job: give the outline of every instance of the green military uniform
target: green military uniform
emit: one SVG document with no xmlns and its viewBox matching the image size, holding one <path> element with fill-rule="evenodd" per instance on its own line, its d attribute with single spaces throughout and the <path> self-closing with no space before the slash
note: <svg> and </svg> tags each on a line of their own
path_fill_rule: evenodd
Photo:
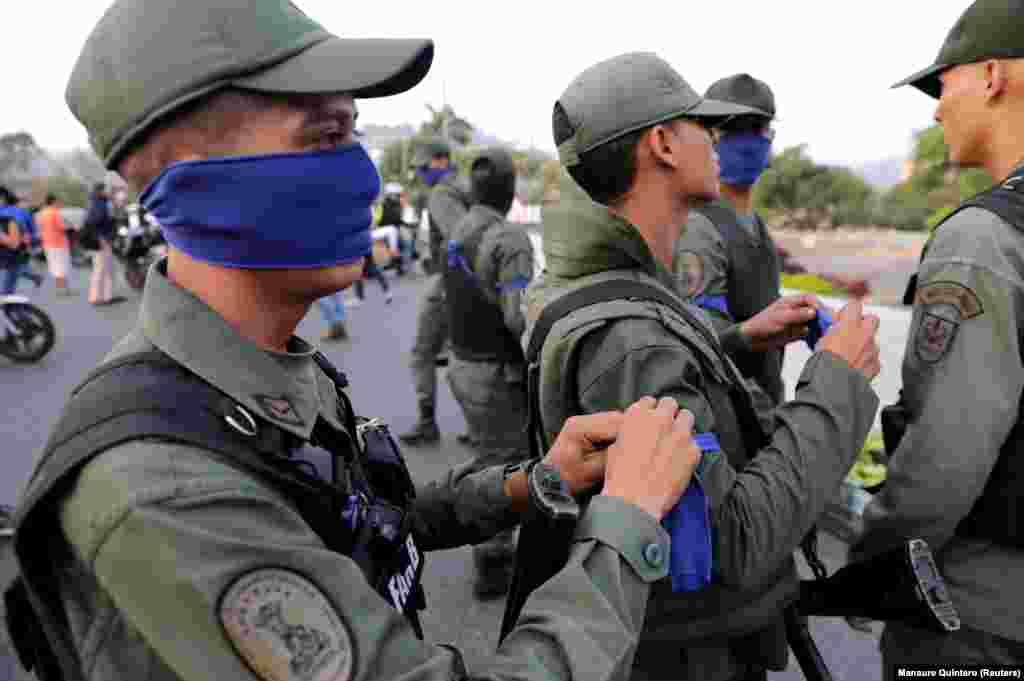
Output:
<svg viewBox="0 0 1024 681">
<path fill-rule="evenodd" d="M 436 360 L 443 351 L 449 336 L 448 317 L 446 308 L 443 274 L 432 274 L 418 312 L 415 339 L 411 354 L 411 365 L 420 416 L 420 420 L 411 432 L 402 436 L 404 441 L 411 444 L 434 441 L 439 437 L 435 416 L 437 387 Z M 431 256 L 434 267 L 442 267 L 443 246 L 452 230 L 465 215 L 468 209 L 468 188 L 453 173 L 440 181 L 430 192 L 427 208 L 429 217 Z"/>
<path fill-rule="evenodd" d="M 483 181 L 474 174 L 474 204 L 465 218 L 457 224 L 448 243 L 447 294 L 453 354 L 447 376 L 452 392 L 460 405 L 476 442 L 477 460 L 481 465 L 509 464 L 523 460 L 529 453 L 527 400 L 524 359 L 520 342 L 525 326 L 521 306 L 521 295 L 533 276 L 534 260 L 533 245 L 523 227 L 505 222 L 505 212 L 514 197 L 515 170 L 511 155 L 500 149 L 486 149 L 474 163 L 474 170 L 485 161 L 491 171 Z M 514 532 L 506 532 L 473 551 L 478 574 L 476 593 L 481 596 L 504 594 L 512 575 L 515 552 Z M 485 182 L 497 191 L 486 192 Z"/>
<path fill-rule="evenodd" d="M 447 374 L 449 384 L 477 441 L 475 446 L 480 458 L 490 463 L 505 463 L 523 458 L 529 448 L 526 436 L 526 397 L 522 356 L 498 361 L 463 352 L 453 342 L 453 355 Z M 471 268 L 487 301 L 498 308 L 509 335 L 519 339 L 526 329 L 521 304 L 522 293 L 533 276 L 534 258 L 532 243 L 522 227 L 505 222 L 504 216 L 488 206 L 474 205 L 454 230 L 452 241 L 463 242 L 476 235 L 480 240 Z M 475 320 L 464 318 L 451 323 L 473 324 Z"/>
<path fill-rule="evenodd" d="M 796 400 L 778 408 L 770 444 L 759 451 L 744 451 L 743 418 L 713 386 L 724 386 L 742 391 L 746 384 L 733 366 L 704 339 L 712 328 L 698 311 L 694 321 L 704 326 L 701 330 L 661 303 L 621 299 L 584 308 L 554 323 L 540 354 L 539 416 L 549 441 L 571 415 L 621 408 L 642 396 L 672 397 L 695 414 L 695 432 L 714 432 L 722 442 L 726 456 L 706 456 L 698 475 L 710 503 L 718 575 L 712 586 L 694 593 L 675 593 L 668 580 L 656 584 L 638 648 L 634 678 L 720 680 L 757 677 L 766 668 L 784 668 L 788 653 L 778 628 L 782 610 L 794 597 L 797 577 L 791 554 L 839 485 L 871 427 L 878 402 L 866 378 L 830 352 L 816 352 L 798 380 Z M 527 345 L 533 325 L 547 307 L 578 289 L 616 278 L 646 283 L 681 297 L 675 277 L 654 256 L 635 226 L 596 202 L 592 201 L 564 170 L 561 175 L 560 204 L 546 209 L 543 217 L 546 269 L 527 290 Z M 602 62 L 580 76 L 558 102 L 578 128 L 570 142 L 613 138 L 613 131 L 643 127 L 638 121 L 665 120 L 682 111 L 715 111 L 716 103 L 701 100 L 670 67 L 652 56 L 633 54 Z M 571 165 L 578 150 L 565 143 L 560 148 L 563 165 Z M 623 100 L 607 101 L 607 92 L 620 92 Z M 680 101 L 666 101 L 669 84 Z M 729 463 L 752 459 L 741 471 Z"/>
<path fill-rule="evenodd" d="M 369 439 L 384 444 L 379 425 L 356 422 L 340 375 L 307 343 L 293 335 L 281 352 L 261 349 L 192 292 L 170 280 L 163 261 L 149 271 L 136 329 L 114 349 L 103 374 L 75 393 L 25 490 L 15 521 L 15 546 L 22 575 L 11 602 L 19 604 L 17 634 L 30 633 L 29 648 L 38 653 L 49 640 L 67 679 L 238 680 L 525 678 L 533 679 L 622 678 L 629 667 L 651 583 L 665 576 L 669 538 L 649 514 L 616 498 L 598 497 L 580 522 L 568 567 L 533 596 L 518 627 L 489 666 L 469 673 L 455 648 L 425 644 L 397 608 L 415 586 L 385 565 L 373 564 L 390 535 L 346 532 L 346 527 L 388 529 L 366 510 L 395 519 L 394 508 L 366 502 L 391 487 L 406 485 L 393 457 L 373 461 Z M 432 41 L 345 41 L 330 34 L 286 0 L 211 0 L 170 4 L 157 0 L 119 0 L 107 11 L 84 46 L 67 92 L 71 108 L 88 129 L 94 147 L 111 169 L 152 130 L 202 94 L 230 84 L 283 94 L 348 92 L 357 97 L 385 96 L 410 89 L 425 76 L 434 54 Z M 505 494 L 505 469 L 463 466 L 436 483 L 420 488 L 399 527 L 427 551 L 480 541 L 518 521 Z M 201 425 L 203 437 L 170 430 L 182 422 Z M 403 541 L 407 555 L 423 566 L 416 548 Z M 161 407 L 150 412 L 126 398 Z M 116 412 L 90 422 L 112 404 Z M 192 388 L 196 401 L 176 391 Z M 370 585 L 381 573 L 392 580 Z M 380 586 L 392 587 L 387 601 Z"/>
<path fill-rule="evenodd" d="M 896 663 L 1024 663 L 1024 591 L 1017 576 L 1024 570 L 1024 481 L 1013 463 L 1021 461 L 1021 400 L 1024 384 L 1021 341 L 1024 322 L 1024 211 L 1008 219 L 972 202 L 938 226 L 924 252 L 907 303 L 913 302 L 912 322 L 902 366 L 904 385 L 898 410 L 906 416 L 906 429 L 891 455 L 886 484 L 864 510 L 864 535 L 850 553 L 853 560 L 877 554 L 905 538 L 922 537 L 928 541 L 964 625 L 960 631 L 945 636 L 895 623 L 887 624 L 881 642 L 886 678 L 895 678 Z M 933 66 L 903 81 L 938 99 L 943 88 L 938 74 L 952 66 L 993 59 L 1024 58 L 1024 2 L 980 0 L 967 9 L 951 31 Z M 1003 191 L 1019 193 L 1019 179 L 1003 184 Z M 1018 165 L 1010 177 L 1024 177 L 1024 165 Z"/>
<path fill-rule="evenodd" d="M 685 294 L 691 302 L 705 309 L 719 328 L 750 319 L 779 298 L 781 263 L 775 244 L 761 218 L 755 213 L 741 214 L 725 197 L 692 210 L 676 244 L 673 267 Z M 772 136 L 765 132 L 775 115 L 774 95 L 766 84 L 745 73 L 717 80 L 704 95 L 709 98 L 747 106 L 755 110 L 756 114 L 741 117 L 725 126 L 720 144 L 727 144 L 736 137 L 741 145 L 748 145 L 751 138 L 764 149 L 761 161 L 766 163 Z M 782 378 L 783 353 L 782 349 L 755 353 L 731 346 L 728 351 L 743 375 L 757 383 L 775 406 L 784 399 L 784 384 Z M 728 154 L 720 159 L 723 169 L 721 182 L 752 192 L 757 165 L 747 169 L 755 150 L 743 148 L 740 154 Z M 733 169 L 731 163 L 742 167 Z"/>
<path fill-rule="evenodd" d="M 338 654 L 332 666 L 340 678 L 386 679 L 414 673 L 425 678 L 448 679 L 459 674 L 458 651 L 418 641 L 402 616 L 370 587 L 355 561 L 327 550 L 287 498 L 256 476 L 242 472 L 199 448 L 139 439 L 104 451 L 85 467 L 60 505 L 60 523 L 73 560 L 61 567 L 64 605 L 83 670 L 95 680 L 149 679 L 289 679 L 278 650 L 259 650 L 259 637 L 235 628 L 233 616 L 247 598 L 265 604 L 283 603 L 289 625 L 318 629 Z M 649 565 L 642 556 L 647 544 L 668 541 L 651 517 L 628 505 L 603 497 L 581 526 L 570 567 L 532 599 L 523 617 L 545 617 L 511 638 L 503 648 L 504 662 L 474 672 L 474 678 L 498 678 L 513 669 L 533 679 L 601 677 L 636 635 L 647 585 L 664 575 L 665 565 Z M 294 337 L 288 353 L 267 352 L 246 340 L 212 310 L 157 269 L 148 278 L 137 329 L 117 346 L 110 359 L 156 347 L 214 386 L 254 416 L 307 440 L 318 416 L 339 427 L 335 387 L 313 362 L 313 347 Z M 451 548 L 516 522 L 504 496 L 501 467 L 472 473 L 467 465 L 419 492 L 415 535 L 422 550 Z M 272 408 L 259 395 L 270 390 L 288 409 Z M 561 638 L 568 657 L 559 656 L 550 642 Z M 249 666 L 266 665 L 267 675 L 252 672 Z"/>
</svg>

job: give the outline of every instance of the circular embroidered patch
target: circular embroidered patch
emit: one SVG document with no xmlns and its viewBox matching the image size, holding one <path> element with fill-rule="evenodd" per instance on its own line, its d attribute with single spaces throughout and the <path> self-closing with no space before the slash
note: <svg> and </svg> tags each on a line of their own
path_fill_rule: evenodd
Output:
<svg viewBox="0 0 1024 681">
<path fill-rule="evenodd" d="M 698 295 L 703 291 L 704 285 L 704 267 L 702 259 L 697 253 L 690 251 L 684 251 L 679 254 L 678 266 L 677 269 L 685 297 L 694 297 Z"/>
<path fill-rule="evenodd" d="M 221 598 L 219 616 L 223 629 L 237 652 L 260 678 L 269 681 L 348 681 L 352 676 L 353 656 L 351 636 L 326 595 L 312 582 L 297 573 L 282 569 L 258 569 L 243 575 L 235 581 Z"/>
</svg>

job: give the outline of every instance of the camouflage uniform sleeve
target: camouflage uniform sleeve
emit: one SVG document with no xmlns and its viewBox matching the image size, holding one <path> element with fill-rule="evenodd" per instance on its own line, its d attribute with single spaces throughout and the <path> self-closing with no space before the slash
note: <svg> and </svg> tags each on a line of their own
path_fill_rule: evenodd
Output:
<svg viewBox="0 0 1024 681">
<path fill-rule="evenodd" d="M 707 460 L 701 479 L 712 505 L 712 521 L 717 529 L 719 570 L 723 582 L 742 588 L 757 585 L 787 559 L 831 498 L 855 458 L 872 425 L 879 401 L 865 377 L 832 353 L 818 352 L 809 359 L 797 384 L 796 399 L 779 407 L 774 414 L 776 428 L 768 445 L 738 474 L 722 456 Z M 672 397 L 695 414 L 695 433 L 716 432 L 718 426 L 707 398 L 700 387 L 704 378 L 691 351 L 657 321 L 632 319 L 616 322 L 585 337 L 579 350 L 578 399 L 584 413 L 625 408 L 643 396 Z"/>
<path fill-rule="evenodd" d="M 909 537 L 924 537 L 937 551 L 952 535 L 958 523 L 967 515 L 983 490 L 1005 440 L 1018 419 L 1024 381 L 1019 334 L 1024 313 L 1024 284 L 1012 263 L 1019 263 L 1019 234 L 991 212 L 971 207 L 955 216 L 938 230 L 919 271 L 919 282 L 903 364 L 903 394 L 909 413 L 909 424 L 897 450 L 891 454 L 886 484 L 865 509 L 865 534 L 852 553 L 857 558 L 874 555 Z"/>
<path fill-rule="evenodd" d="M 86 572 L 94 576 L 98 591 L 89 604 L 100 609 L 93 624 L 103 621 L 104 635 L 87 639 L 78 646 L 87 666 L 108 678 L 129 678 L 143 668 L 151 678 L 241 680 L 293 678 L 438 679 L 466 678 L 459 651 L 418 641 L 405 619 L 371 588 L 358 566 L 349 558 L 327 550 L 290 504 L 249 476 L 213 460 L 201 450 L 168 444 L 140 442 L 116 447 L 89 463 L 60 511 L 64 533 Z M 667 538 L 655 522 L 640 510 L 612 499 L 597 504 L 581 522 L 568 566 L 529 599 L 519 624 L 491 665 L 470 678 L 568 679 L 573 678 L 625 678 L 643 618 L 649 582 L 664 576 L 664 566 L 654 567 L 644 561 L 646 545 L 658 542 L 667 553 Z M 623 532 L 626 520 L 639 532 Z"/>
<path fill-rule="evenodd" d="M 724 301 L 727 291 L 729 262 L 726 245 L 716 226 L 702 213 L 691 211 L 675 245 L 673 270 L 680 283 L 680 289 L 689 301 L 707 310 L 712 317 L 730 322 L 734 321 Z"/>
<path fill-rule="evenodd" d="M 455 193 L 454 189 L 444 183 L 434 188 L 430 193 L 427 208 L 429 214 L 442 231 L 442 235 L 445 240 L 451 238 L 454 228 L 468 212 L 465 205 Z"/>
<path fill-rule="evenodd" d="M 506 225 L 501 231 L 493 230 L 489 232 L 482 243 L 478 260 L 481 280 L 486 283 L 485 292 L 490 299 L 501 307 L 506 326 L 516 337 L 521 337 L 525 329 L 525 320 L 521 306 L 522 294 L 534 276 L 534 256 L 532 243 L 523 230 Z"/>
<path fill-rule="evenodd" d="M 505 495 L 503 465 L 482 469 L 471 460 L 452 468 L 445 476 L 418 489 L 412 516 L 413 528 L 418 544 L 426 551 L 450 549 L 487 540 L 502 530 L 514 527 L 521 519 L 512 507 L 511 500 Z"/>
</svg>

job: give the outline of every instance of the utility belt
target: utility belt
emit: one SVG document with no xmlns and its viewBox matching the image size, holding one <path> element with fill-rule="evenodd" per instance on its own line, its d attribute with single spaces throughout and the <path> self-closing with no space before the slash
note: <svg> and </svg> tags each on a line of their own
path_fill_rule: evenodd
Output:
<svg viewBox="0 0 1024 681">
<path fill-rule="evenodd" d="M 159 351 L 155 350 L 121 358 L 98 368 L 75 390 L 38 462 L 15 517 L 14 547 L 20 574 L 5 594 L 8 629 L 23 666 L 43 681 L 84 679 L 63 606 L 57 567 L 73 558 L 60 526 L 57 510 L 61 498 L 69 493 L 81 469 L 97 455 L 117 444 L 150 437 L 204 449 L 215 459 L 257 477 L 289 499 L 329 550 L 346 555 L 357 563 L 372 586 L 409 620 L 418 636 L 423 637 L 417 613 L 426 606 L 420 580 L 425 562 L 411 532 L 415 488 L 397 444 L 381 420 L 357 419 L 343 390 L 348 381 L 318 352 L 315 360 L 336 385 L 342 430 L 318 417 L 308 447 L 296 436 L 266 421 L 256 421 L 245 409 Z"/>
</svg>

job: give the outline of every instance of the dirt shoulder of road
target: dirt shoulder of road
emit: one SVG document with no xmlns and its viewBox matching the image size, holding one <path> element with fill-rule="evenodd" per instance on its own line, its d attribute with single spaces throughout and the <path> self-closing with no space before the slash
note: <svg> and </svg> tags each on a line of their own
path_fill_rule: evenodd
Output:
<svg viewBox="0 0 1024 681">
<path fill-rule="evenodd" d="M 924 233 L 872 228 L 845 228 L 836 230 L 813 232 L 771 229 L 770 231 L 778 246 L 787 249 L 795 260 L 812 272 L 840 274 L 867 279 L 872 288 L 866 303 L 890 306 L 900 305 L 908 279 L 916 270 L 922 249 L 928 235 Z"/>
<path fill-rule="evenodd" d="M 816 256 L 841 255 L 904 257 L 917 261 L 928 235 L 924 233 L 884 229 L 860 228 L 850 228 L 815 232 L 773 229 L 769 230 L 778 245 L 784 247 L 795 256 L 812 255 Z"/>
</svg>

